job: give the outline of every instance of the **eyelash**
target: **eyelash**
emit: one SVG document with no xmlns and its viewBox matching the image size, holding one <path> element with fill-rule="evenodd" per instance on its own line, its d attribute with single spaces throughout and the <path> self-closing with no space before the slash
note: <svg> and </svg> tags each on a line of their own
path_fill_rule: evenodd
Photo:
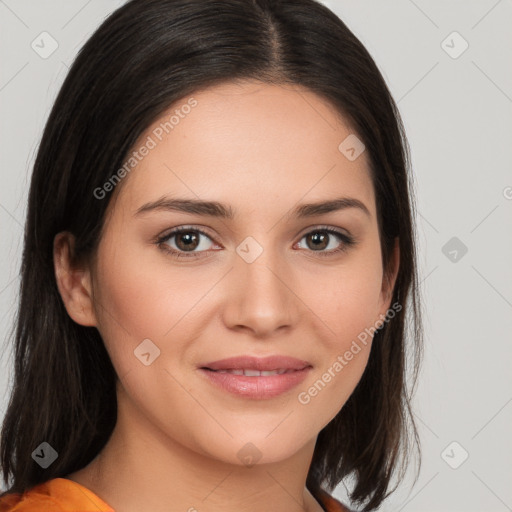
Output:
<svg viewBox="0 0 512 512">
<path fill-rule="evenodd" d="M 193 252 L 187 253 L 170 248 L 165 242 L 169 241 L 174 235 L 185 232 L 194 232 L 199 233 L 211 239 L 210 235 L 201 229 L 183 226 L 174 229 L 169 233 L 156 239 L 154 243 L 162 250 L 177 259 L 186 258 L 200 258 L 205 256 L 197 256 L 200 254 L 208 251 Z M 325 226 L 321 226 L 304 234 L 301 239 L 310 234 L 318 232 L 324 232 L 337 236 L 341 240 L 342 244 L 339 248 L 329 251 L 310 251 L 322 257 L 328 257 L 336 255 L 346 251 L 357 243 L 355 239 L 335 229 Z"/>
</svg>

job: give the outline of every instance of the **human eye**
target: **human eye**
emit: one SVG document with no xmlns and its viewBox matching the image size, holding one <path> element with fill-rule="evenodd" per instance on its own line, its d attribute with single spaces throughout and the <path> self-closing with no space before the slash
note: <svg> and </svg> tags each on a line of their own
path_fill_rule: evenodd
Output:
<svg viewBox="0 0 512 512">
<path fill-rule="evenodd" d="M 195 258 L 208 257 L 202 253 L 209 253 L 208 242 L 205 243 L 200 239 L 204 237 L 209 240 L 211 245 L 213 242 L 212 237 L 205 231 L 196 227 L 184 226 L 180 226 L 160 236 L 155 240 L 155 244 L 163 251 L 178 259 L 183 258 Z M 323 257 L 332 256 L 348 250 L 352 246 L 356 245 L 357 242 L 355 238 L 339 230 L 328 226 L 321 226 L 304 234 L 301 240 L 306 239 L 312 252 L 318 253 L 318 255 Z M 338 246 L 329 250 L 323 250 L 330 247 L 333 236 L 334 234 L 338 240 Z"/>
<path fill-rule="evenodd" d="M 181 226 L 159 237 L 155 240 L 155 244 L 162 250 L 167 253 L 176 258 L 192 258 L 205 257 L 199 253 L 209 252 L 205 248 L 201 238 L 205 237 L 213 242 L 212 238 L 204 230 L 194 227 Z M 177 239 L 170 243 L 173 238 Z M 203 250 L 195 250 L 199 248 Z"/>
<path fill-rule="evenodd" d="M 312 249 L 312 252 L 318 253 L 318 255 L 324 257 L 333 256 L 346 251 L 351 247 L 355 246 L 357 242 L 354 237 L 334 228 L 326 226 L 321 226 L 303 235 L 302 239 L 307 238 L 307 243 L 310 243 L 310 247 L 316 247 L 316 249 Z M 339 246 L 327 251 L 322 250 L 330 246 L 331 244 L 332 235 L 335 235 L 339 241 Z"/>
</svg>

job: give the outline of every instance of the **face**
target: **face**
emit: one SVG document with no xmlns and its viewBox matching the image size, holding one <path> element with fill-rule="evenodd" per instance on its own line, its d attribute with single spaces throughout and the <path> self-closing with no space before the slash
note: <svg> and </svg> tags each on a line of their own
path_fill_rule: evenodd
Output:
<svg viewBox="0 0 512 512">
<path fill-rule="evenodd" d="M 91 324 L 99 329 L 119 378 L 118 395 L 165 436 L 197 452 L 233 464 L 243 464 L 243 455 L 249 450 L 264 463 L 285 459 L 316 438 L 320 430 L 339 412 L 357 384 L 366 366 L 372 341 L 366 330 L 377 325 L 391 304 L 383 272 L 375 202 L 366 153 L 350 160 L 338 147 L 353 132 L 327 102 L 304 88 L 246 82 L 225 84 L 201 91 L 175 105 L 143 133 L 133 150 L 150 147 L 125 177 L 111 201 L 94 266 L 90 268 Z M 223 374 L 201 369 L 208 363 L 236 356 L 264 357 L 277 355 L 296 358 L 309 366 L 300 375 L 259 377 Z M 231 216 L 213 215 L 215 209 L 198 206 L 192 212 L 170 200 L 219 202 Z M 301 206 L 347 198 L 334 209 Z M 217 383 L 225 378 L 235 387 L 229 390 Z M 162 126 L 173 114 L 172 129 Z"/>
</svg>

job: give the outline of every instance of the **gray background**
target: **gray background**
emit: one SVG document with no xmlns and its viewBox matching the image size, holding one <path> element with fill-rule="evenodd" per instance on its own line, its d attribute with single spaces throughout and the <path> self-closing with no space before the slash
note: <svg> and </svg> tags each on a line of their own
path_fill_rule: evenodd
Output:
<svg viewBox="0 0 512 512">
<path fill-rule="evenodd" d="M 417 484 L 411 488 L 412 467 L 406 480 L 381 511 L 495 512 L 512 511 L 512 442 L 510 438 L 512 419 L 512 266 L 512 66 L 512 0 L 451 1 L 433 0 L 361 1 L 325 0 L 371 52 L 398 103 L 410 141 L 418 202 L 418 237 L 424 305 L 425 360 L 414 405 L 423 447 L 423 464 Z M 5 413 L 13 358 L 7 338 L 15 312 L 23 227 L 30 171 L 41 133 L 54 98 L 78 49 L 110 12 L 122 4 L 121 0 L 76 0 L 60 1 L 0 0 L 0 135 L 2 151 L 0 165 L 0 267 L 1 415 Z M 44 59 L 30 47 L 45 30 L 59 43 L 55 53 Z M 344 500 L 344 490 L 341 484 L 334 494 Z M 466 40 L 469 46 L 460 56 Z M 48 38 L 43 47 L 51 48 Z"/>
</svg>

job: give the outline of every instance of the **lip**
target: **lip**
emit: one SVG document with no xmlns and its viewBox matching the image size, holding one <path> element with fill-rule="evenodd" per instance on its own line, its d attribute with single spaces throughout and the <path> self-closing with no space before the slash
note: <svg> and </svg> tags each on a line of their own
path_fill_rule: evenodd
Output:
<svg viewBox="0 0 512 512">
<path fill-rule="evenodd" d="M 219 370 L 238 369 L 246 369 L 264 371 L 268 371 L 280 369 L 293 370 L 301 370 L 312 365 L 307 361 L 301 360 L 290 356 L 276 355 L 264 357 L 256 357 L 247 355 L 243 355 L 206 363 L 199 365 L 201 369 Z"/>
<path fill-rule="evenodd" d="M 227 373 L 221 373 L 205 368 L 200 368 L 199 372 L 207 378 L 209 382 L 230 393 L 250 399 L 256 399 L 260 400 L 273 398 L 289 391 L 303 381 L 307 376 L 313 367 L 309 366 L 302 369 L 292 371 L 289 373 L 278 374 L 269 376 L 252 376 L 238 375 Z"/>
<path fill-rule="evenodd" d="M 275 355 L 262 358 L 251 356 L 239 356 L 206 363 L 199 368 L 200 373 L 206 377 L 209 382 L 230 393 L 250 399 L 269 399 L 285 393 L 304 381 L 312 367 L 309 362 L 288 356 Z M 241 369 L 267 371 L 282 369 L 288 370 L 287 373 L 265 376 L 253 376 L 237 375 L 229 373 L 220 373 L 215 370 L 239 370 Z"/>
</svg>

